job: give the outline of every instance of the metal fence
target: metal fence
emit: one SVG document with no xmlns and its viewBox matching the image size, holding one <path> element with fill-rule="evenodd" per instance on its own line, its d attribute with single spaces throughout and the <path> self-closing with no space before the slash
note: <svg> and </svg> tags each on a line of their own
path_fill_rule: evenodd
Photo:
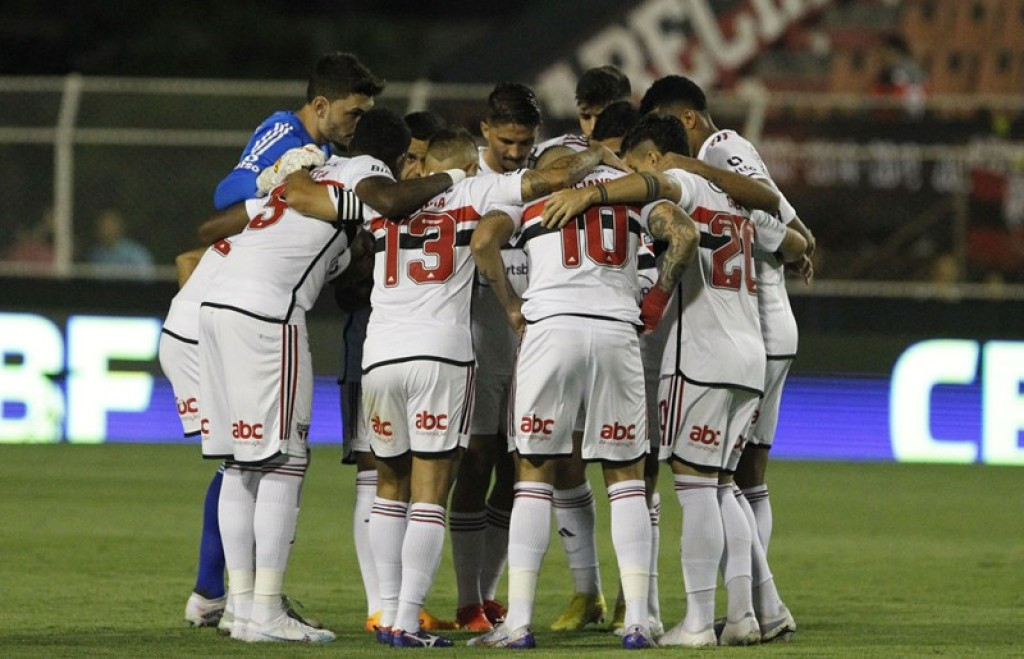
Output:
<svg viewBox="0 0 1024 659">
<path fill-rule="evenodd" d="M 709 101 L 719 127 L 736 128 L 756 141 L 778 183 L 819 238 L 818 282 L 813 290 L 876 295 L 912 288 L 922 295 L 1020 296 L 1024 275 L 1024 96 L 951 96 L 930 98 L 910 116 L 899 100 L 860 95 L 775 93 L 752 84 L 734 93 L 713 95 Z M 171 278 L 173 256 L 197 244 L 195 227 L 212 212 L 213 187 L 232 168 L 255 126 L 273 111 L 300 106 L 305 82 L 114 78 L 90 78 L 73 75 L 61 78 L 0 78 L 0 193 L 5 201 L 0 212 L 0 275 L 59 277 L 121 276 Z M 400 112 L 431 108 L 455 123 L 474 129 L 483 116 L 490 85 L 462 85 L 415 82 L 390 84 L 378 103 Z M 90 263 L 90 253 L 102 215 L 119 213 L 128 234 L 152 256 L 155 268 L 115 271 Z M 551 120 L 542 127 L 546 136 L 572 128 L 571 120 Z"/>
</svg>

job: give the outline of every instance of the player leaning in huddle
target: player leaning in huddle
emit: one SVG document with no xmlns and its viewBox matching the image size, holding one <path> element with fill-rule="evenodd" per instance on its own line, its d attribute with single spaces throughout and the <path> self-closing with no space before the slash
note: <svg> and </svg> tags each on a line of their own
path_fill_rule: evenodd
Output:
<svg viewBox="0 0 1024 659">
<path fill-rule="evenodd" d="M 274 113 L 257 128 L 236 167 L 216 188 L 214 203 L 219 212 L 200 226 L 198 235 L 205 245 L 240 232 L 249 220 L 243 201 L 257 196 L 257 176 L 291 148 L 307 145 L 324 145 L 330 141 L 346 146 L 361 113 L 373 105 L 373 99 L 382 89 L 380 82 L 352 54 L 333 52 L 324 55 L 316 64 L 307 87 L 307 101 L 297 112 L 285 111 Z M 180 255 L 176 262 L 182 289 L 172 302 L 161 340 L 161 349 L 167 358 L 161 362 L 175 389 L 179 407 L 185 410 L 182 420 L 186 434 L 199 432 L 195 424 L 198 419 L 198 307 L 216 259 L 208 259 L 203 268 L 190 278 L 205 250 L 200 249 Z M 198 574 L 195 587 L 186 605 L 185 620 L 195 626 L 217 625 L 225 608 L 224 552 L 220 536 L 218 509 L 223 470 L 222 464 L 208 486 L 205 502 Z M 229 610 L 222 626 L 227 631 L 231 623 Z M 311 154 L 301 156 L 309 160 Z"/>
<path fill-rule="evenodd" d="M 281 601 L 282 584 L 295 529 L 301 486 L 308 464 L 307 435 L 311 418 L 312 375 L 304 315 L 316 298 L 324 281 L 343 270 L 348 244 L 359 225 L 325 223 L 287 207 L 303 202 L 302 181 L 314 185 L 304 171 L 273 190 L 269 198 L 246 202 L 252 219 L 241 234 L 220 242 L 211 248 L 224 259 L 209 283 L 200 312 L 200 388 L 211 453 L 230 456 L 222 490 L 220 513 L 234 615 L 232 637 L 252 641 L 294 641 L 321 642 L 333 640 L 334 634 L 314 628 L 286 614 Z M 384 110 L 364 114 L 351 141 L 350 151 L 369 155 L 352 158 L 334 158 L 315 174 L 329 184 L 330 197 L 331 217 L 349 217 L 354 198 L 348 190 L 395 213 L 406 212 L 451 183 L 448 175 L 421 179 L 401 188 L 390 174 L 408 145 L 408 132 L 400 120 Z"/>
<path fill-rule="evenodd" d="M 577 428 L 574 437 L 574 457 L 558 462 L 555 480 L 554 509 L 558 532 L 574 580 L 574 593 L 568 605 L 550 626 L 555 631 L 579 630 L 589 624 L 602 621 L 606 613 L 606 603 L 603 595 L 596 541 L 596 506 L 590 485 L 586 477 L 585 465 L 579 456 L 583 428 Z M 581 134 L 567 134 L 550 139 L 535 146 L 530 159 L 535 164 L 545 157 L 554 157 L 587 148 L 591 134 L 599 117 L 610 104 L 630 100 L 631 86 L 629 79 L 616 67 L 610 65 L 589 69 L 583 73 L 577 83 L 575 95 Z"/>
<path fill-rule="evenodd" d="M 527 207 L 521 224 L 509 218 L 485 218 L 473 240 L 474 256 L 515 329 L 524 334 L 516 369 L 514 415 L 520 471 L 511 520 L 509 555 L 509 610 L 503 625 L 469 643 L 488 647 L 527 648 L 535 646 L 531 625 L 538 575 L 550 535 L 550 520 L 557 461 L 574 453 L 573 432 L 581 406 L 586 412 L 581 451 L 582 459 L 601 461 L 611 507 L 612 538 L 623 586 L 627 629 L 622 646 L 635 650 L 655 645 L 647 621 L 651 542 L 642 465 L 648 450 L 643 375 L 637 330 L 642 324 L 638 298 L 637 254 L 647 223 L 632 206 L 601 204 L 574 218 L 562 230 L 548 230 L 540 224 L 545 200 Z M 694 224 L 674 205 L 664 202 L 650 216 L 649 231 L 670 244 L 658 284 L 671 290 L 697 245 Z M 511 289 L 498 250 L 516 231 L 525 242 L 531 273 L 529 286 L 522 299 Z M 619 169 L 600 167 L 580 184 L 601 191 L 605 182 L 625 175 Z"/>
<path fill-rule="evenodd" d="M 577 181 L 601 161 L 604 151 L 594 149 L 564 159 L 541 171 L 519 171 L 500 176 L 473 177 L 444 191 L 407 218 L 395 222 L 378 216 L 370 222 L 377 246 L 372 307 L 363 357 L 363 405 L 379 475 L 378 494 L 371 517 L 370 534 L 380 580 L 382 612 L 378 640 L 400 647 L 445 647 L 453 642 L 420 629 L 418 613 L 433 581 L 443 545 L 449 484 L 458 452 L 468 441 L 474 372 L 474 353 L 469 316 L 474 269 L 468 242 L 482 215 L 492 210 L 499 217 L 518 216 L 520 204 Z M 477 150 L 471 136 L 463 131 L 440 131 L 430 143 L 426 163 L 428 172 L 456 166 L 470 172 L 477 168 Z M 410 325 L 416 328 L 414 338 L 409 335 Z"/>
<path fill-rule="evenodd" d="M 508 404 L 518 339 L 508 326 L 503 312 L 486 288 L 486 282 L 478 276 L 474 280 L 471 321 L 477 367 L 473 395 L 474 401 L 469 444 L 461 460 L 451 499 L 450 533 L 457 588 L 457 622 L 468 631 L 488 631 L 505 616 L 505 607 L 496 598 L 496 590 L 505 566 L 508 544 L 508 523 L 511 510 L 515 468 L 507 437 Z M 523 168 L 536 140 L 541 120 L 539 104 L 532 90 L 519 83 L 506 82 L 496 85 L 488 97 L 488 113 L 479 128 L 487 144 L 478 148 L 478 176 L 496 176 Z M 524 291 L 527 280 L 526 261 L 521 249 L 511 243 L 503 246 L 502 255 L 514 286 Z M 492 470 L 496 477 L 491 487 Z"/>
<path fill-rule="evenodd" d="M 752 258 L 754 244 L 790 260 L 800 259 L 807 244 L 801 236 L 764 211 L 749 212 L 721 190 L 741 186 L 754 192 L 742 199 L 752 206 L 777 207 L 778 197 L 771 188 L 731 171 L 713 170 L 699 161 L 680 158 L 709 178 L 705 179 L 679 169 L 668 169 L 661 177 L 655 172 L 668 153 L 688 155 L 687 135 L 681 122 L 673 116 L 650 115 L 627 133 L 622 145 L 625 161 L 640 174 L 609 183 L 604 192 L 609 200 L 630 201 L 655 193 L 677 201 L 700 226 L 699 267 L 688 268 L 675 295 L 679 299 L 670 320 L 674 323 L 663 357 L 659 402 L 662 436 L 661 456 L 669 461 L 683 513 L 682 560 L 688 607 L 683 621 L 658 640 L 663 645 L 705 646 L 718 644 L 713 626 L 717 569 L 724 556 L 723 578 L 728 592 L 728 615 L 720 640 L 723 645 L 743 645 L 760 642 L 762 634 L 754 612 L 751 584 L 751 529 L 731 490 L 730 459 L 742 450 L 742 436 L 763 387 L 764 357 L 758 317 Z M 674 292 L 656 287 L 645 301 L 664 308 Z M 566 203 L 560 212 L 571 213 L 583 203 Z M 731 496 L 718 496 L 720 482 Z"/>
<path fill-rule="evenodd" d="M 735 493 L 744 512 L 752 517 L 755 607 L 763 629 L 763 641 L 793 634 L 796 625 L 778 597 L 766 557 L 771 531 L 772 515 L 765 478 L 766 465 L 777 425 L 782 388 L 797 350 L 797 328 L 786 291 L 784 265 L 776 254 L 762 250 L 754 250 L 759 315 L 767 359 L 763 395 L 751 419 L 751 427 L 743 434 L 748 441 L 737 466 L 733 464 L 736 482 L 743 494 Z M 711 118 L 703 89 L 683 76 L 668 76 L 655 82 L 644 96 L 641 108 L 643 112 L 667 113 L 678 117 L 686 128 L 691 153 L 713 165 L 729 169 L 765 182 L 777 190 L 762 159 L 752 144 L 734 131 L 718 129 Z M 799 263 L 805 278 L 811 277 L 810 258 L 815 239 L 780 192 L 779 216 L 784 223 L 799 232 L 807 242 L 807 251 Z M 718 496 L 728 496 L 723 490 Z"/>
<path fill-rule="evenodd" d="M 335 297 L 345 313 L 342 341 L 342 366 L 339 378 L 343 427 L 343 449 L 342 464 L 356 464 L 356 498 L 352 513 L 353 539 L 367 602 L 365 629 L 371 633 L 379 626 L 380 614 L 379 584 L 369 539 L 369 520 L 377 485 L 377 471 L 361 411 L 362 353 L 370 311 L 370 295 L 373 263 L 372 238 L 368 232 L 362 232 L 357 238 L 356 245 L 368 244 L 366 258 L 353 258 L 353 269 L 365 269 L 365 277 L 335 287 Z M 428 141 L 444 124 L 444 119 L 433 113 L 424 111 L 405 114 L 404 122 L 411 132 L 411 140 L 402 161 L 400 180 L 424 176 L 423 167 Z M 421 613 L 421 625 L 428 630 L 453 628 L 453 622 L 440 620 L 424 609 Z"/>
</svg>

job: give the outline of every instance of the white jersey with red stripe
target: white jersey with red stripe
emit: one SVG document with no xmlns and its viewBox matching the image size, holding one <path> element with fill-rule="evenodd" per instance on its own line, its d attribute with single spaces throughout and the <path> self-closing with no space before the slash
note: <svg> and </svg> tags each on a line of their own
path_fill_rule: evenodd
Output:
<svg viewBox="0 0 1024 659">
<path fill-rule="evenodd" d="M 565 147 L 577 153 L 587 150 L 590 146 L 589 140 L 585 135 L 570 133 L 566 133 L 536 144 L 531 151 L 527 161 L 528 168 L 534 168 L 540 157 L 548 150 L 555 147 Z"/>
<path fill-rule="evenodd" d="M 679 298 L 678 310 L 673 318 L 665 318 L 663 322 L 674 322 L 662 359 L 662 376 L 682 375 L 689 380 L 702 385 L 737 387 L 760 393 L 764 385 L 765 356 L 757 307 L 757 288 L 753 266 L 753 246 L 757 244 L 770 252 L 778 248 L 786 229 L 775 217 L 758 212 L 753 222 L 749 212 L 703 178 L 674 168 L 664 173 L 679 181 L 683 192 L 679 204 L 693 219 L 699 230 L 698 258 L 686 268 L 675 293 Z M 658 203 L 644 207 L 644 217 Z"/>
<path fill-rule="evenodd" d="M 190 276 L 172 300 L 166 317 L 163 324 L 164 331 L 180 339 L 192 342 L 198 341 L 199 329 L 199 308 L 216 270 L 223 261 L 222 257 L 210 247 L 203 254 Z"/>
<path fill-rule="evenodd" d="M 542 211 L 546 202 L 546 197 L 527 206 L 518 233 L 529 258 L 530 282 L 524 296 L 522 311 L 527 321 L 532 322 L 558 315 L 573 315 L 622 321 L 639 325 L 638 251 L 642 234 L 647 232 L 646 218 L 642 218 L 637 207 L 620 204 L 590 207 L 560 230 L 549 230 L 540 225 Z M 625 175 L 619 170 L 602 165 L 596 168 L 574 187 L 582 187 L 616 179 Z"/>
<path fill-rule="evenodd" d="M 288 207 L 281 195 L 283 188 L 278 188 L 266 198 L 248 200 L 245 205 L 252 220 L 241 233 L 216 243 L 212 248 L 223 260 L 213 277 L 203 301 L 203 305 L 234 309 L 255 317 L 278 322 L 301 323 L 307 310 L 312 307 L 324 283 L 344 270 L 349 241 L 359 224 L 354 222 L 326 222 L 306 216 Z M 351 158 L 332 157 L 325 165 L 312 171 L 312 178 L 327 186 L 336 205 L 345 198 L 339 194 L 342 189 L 352 189 L 365 178 L 376 177 L 394 178 L 391 172 L 381 161 L 368 155 Z"/>
<path fill-rule="evenodd" d="M 798 342 L 798 330 L 787 293 L 783 263 L 772 253 L 755 248 L 755 263 L 759 310 L 766 353 L 771 356 L 796 356 Z M 708 137 L 698 153 L 698 158 L 716 166 L 765 181 L 777 189 L 762 158 L 750 142 L 732 130 L 720 130 Z M 795 211 L 780 193 L 780 214 L 784 222 L 789 223 L 795 216 Z"/>
<path fill-rule="evenodd" d="M 470 251 L 470 238 L 482 215 L 491 210 L 502 210 L 518 222 L 521 214 L 522 170 L 498 176 L 470 177 L 436 196 L 408 218 L 394 221 L 375 215 L 368 222 L 375 241 L 374 285 L 371 300 L 372 307 L 363 354 L 363 372 L 380 364 L 415 359 L 429 359 L 472 364 L 474 355 L 470 323 L 471 292 L 475 268 Z"/>
</svg>

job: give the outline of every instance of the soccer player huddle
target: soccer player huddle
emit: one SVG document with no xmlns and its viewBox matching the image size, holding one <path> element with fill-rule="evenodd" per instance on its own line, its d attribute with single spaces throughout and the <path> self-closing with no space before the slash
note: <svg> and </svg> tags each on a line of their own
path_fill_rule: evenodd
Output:
<svg viewBox="0 0 1024 659">
<path fill-rule="evenodd" d="M 477 632 L 470 646 L 534 648 L 534 603 L 541 564 L 549 543 L 552 511 L 573 575 L 574 595 L 551 629 L 578 630 L 607 617 L 595 540 L 595 506 L 585 464 L 601 464 L 610 504 L 612 542 L 620 576 L 611 624 L 625 647 L 748 645 L 791 637 L 797 626 L 774 583 L 766 556 L 772 525 L 765 470 L 776 427 L 781 390 L 797 347 L 797 332 L 785 287 L 785 266 L 809 276 L 813 237 L 775 186 L 755 148 L 734 131 L 716 129 L 702 89 L 681 75 L 656 80 L 634 108 L 630 81 L 612 65 L 587 70 L 575 89 L 581 132 L 538 142 L 542 115 L 535 94 L 522 83 L 497 84 L 479 128 L 484 141 L 426 111 L 402 117 L 372 106 L 385 84 L 351 54 L 334 52 L 317 62 L 302 109 L 272 114 L 255 132 L 236 167 L 216 189 L 216 212 L 199 230 L 210 246 L 178 257 L 181 289 L 170 305 L 161 340 L 160 361 L 172 383 L 186 436 L 201 436 L 203 456 L 224 461 L 207 490 L 197 583 L 186 607 L 186 620 L 248 642 L 330 642 L 336 635 L 295 611 L 282 589 L 308 464 L 313 373 L 304 316 L 328 282 L 345 314 L 341 383 L 345 462 L 357 464 L 353 535 L 367 600 L 366 628 L 380 644 L 397 647 L 450 647 L 444 628 Z M 681 561 L 687 604 L 684 620 L 665 632 L 657 596 L 660 504 L 656 484 L 661 460 L 670 467 L 682 513 Z M 455 622 L 444 622 L 423 609 L 442 556 L 446 527 L 450 533 L 458 595 Z M 719 572 L 728 594 L 727 612 L 716 620 L 715 593 Z M 507 562 L 509 588 L 503 605 L 496 591 Z"/>
</svg>

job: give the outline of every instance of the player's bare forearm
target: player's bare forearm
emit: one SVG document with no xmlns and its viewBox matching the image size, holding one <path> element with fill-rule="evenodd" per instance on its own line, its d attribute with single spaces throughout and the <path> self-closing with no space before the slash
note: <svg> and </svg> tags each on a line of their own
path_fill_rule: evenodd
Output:
<svg viewBox="0 0 1024 659">
<path fill-rule="evenodd" d="M 791 227 L 787 227 L 785 236 L 778 250 L 785 262 L 793 262 L 798 261 L 806 256 L 807 247 L 807 243 L 804 237 L 797 231 Z"/>
<path fill-rule="evenodd" d="M 816 245 L 816 240 L 810 230 L 802 221 L 799 217 L 795 217 L 786 225 L 801 234 L 807 243 L 805 254 L 809 257 L 813 255 Z"/>
<path fill-rule="evenodd" d="M 210 245 L 218 241 L 241 232 L 250 221 L 244 203 L 239 203 L 217 212 L 212 215 L 200 224 L 197 230 L 198 238 L 203 245 Z"/>
<path fill-rule="evenodd" d="M 452 179 L 447 173 L 439 173 L 430 176 L 397 181 L 383 177 L 375 177 L 364 179 L 355 187 L 356 194 L 363 202 L 384 217 L 395 219 L 403 217 L 413 213 L 429 200 L 454 185 Z"/>
<path fill-rule="evenodd" d="M 651 234 L 656 238 L 668 242 L 668 247 L 662 258 L 658 281 L 656 285 L 664 291 L 669 292 L 677 285 L 687 264 L 692 260 L 698 246 L 699 234 L 695 223 L 678 205 L 666 202 L 655 207 L 649 214 L 648 223 Z"/>
<path fill-rule="evenodd" d="M 337 218 L 337 210 L 331 196 L 330 191 L 326 185 L 318 183 L 312 179 L 308 171 L 304 169 L 300 169 L 287 176 L 284 181 L 284 189 L 283 196 L 288 206 L 298 212 L 309 217 L 334 222 Z"/>
<path fill-rule="evenodd" d="M 645 172 L 632 174 L 609 181 L 582 188 L 557 192 L 546 202 L 542 215 L 542 224 L 549 229 L 560 228 L 590 205 L 601 204 L 632 203 L 646 203 L 658 199 L 679 200 L 682 193 L 679 183 L 674 179 L 659 172 Z"/>
<path fill-rule="evenodd" d="M 657 166 L 663 170 L 671 168 L 682 169 L 703 177 L 721 189 L 744 207 L 775 213 L 779 207 L 779 194 L 766 182 L 725 169 L 713 166 L 703 161 L 673 153 L 663 155 Z"/>
<path fill-rule="evenodd" d="M 175 265 L 178 284 L 179 288 L 183 287 L 190 276 L 197 266 L 199 261 L 207 248 L 201 247 L 180 254 L 175 257 Z"/>
<path fill-rule="evenodd" d="M 578 183 L 604 159 L 607 150 L 604 146 L 595 145 L 584 151 L 560 158 L 544 168 L 527 172 L 523 175 L 522 186 L 522 197 L 524 202 L 533 200 Z"/>
<path fill-rule="evenodd" d="M 471 249 L 478 271 L 487 281 L 492 291 L 505 310 L 511 324 L 517 332 L 521 331 L 522 324 L 520 311 L 522 302 L 509 281 L 504 261 L 501 257 L 501 246 L 507 242 L 511 236 L 514 228 L 512 221 L 505 213 L 493 212 L 485 215 L 481 220 L 471 239 Z"/>
</svg>

